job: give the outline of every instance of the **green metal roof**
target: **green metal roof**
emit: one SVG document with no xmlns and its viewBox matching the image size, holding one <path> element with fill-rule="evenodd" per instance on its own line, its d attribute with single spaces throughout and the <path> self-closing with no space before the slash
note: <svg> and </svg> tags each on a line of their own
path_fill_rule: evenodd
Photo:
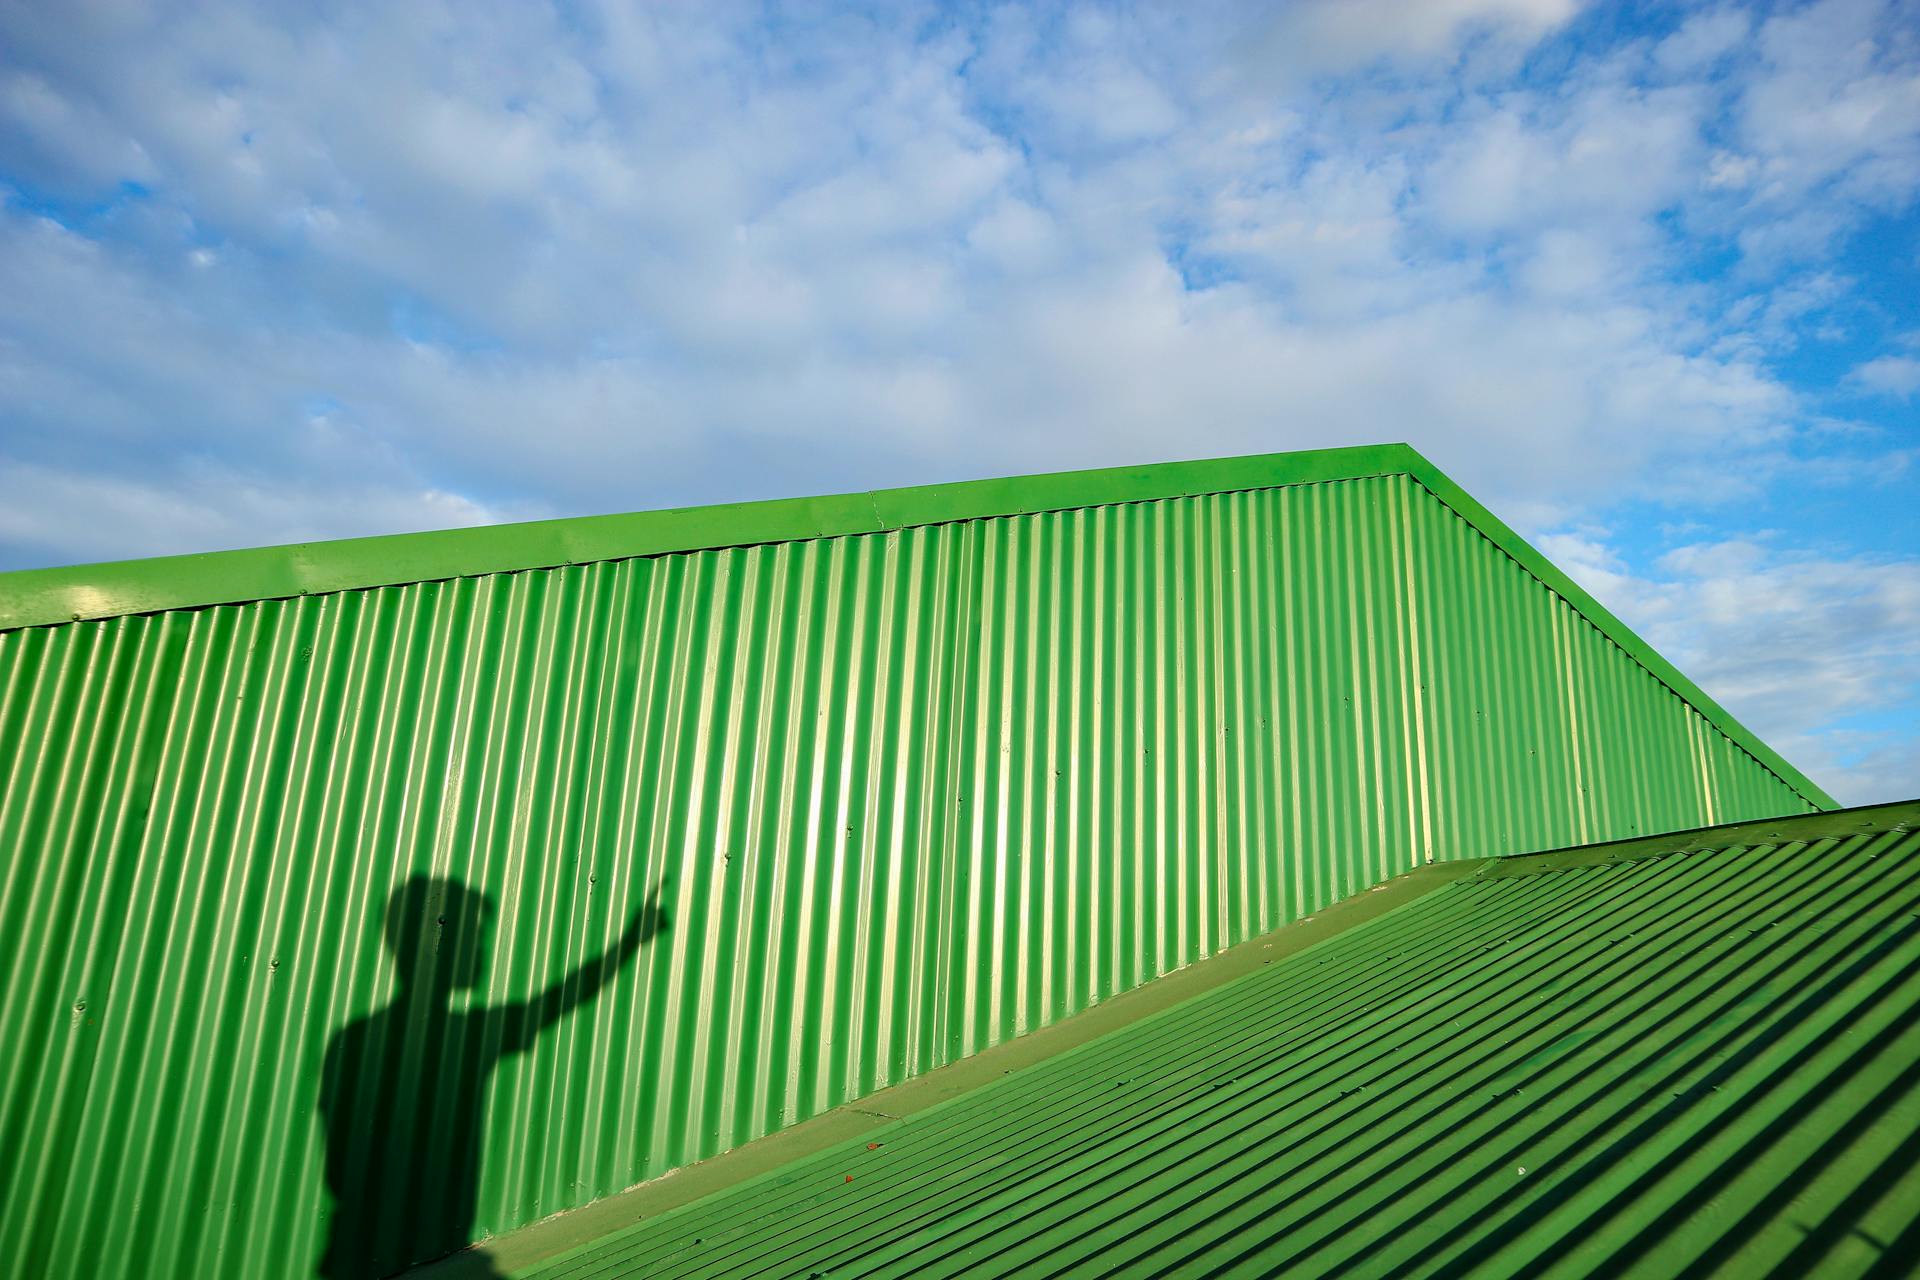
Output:
<svg viewBox="0 0 1920 1280">
<path fill-rule="evenodd" d="M 935 1106 L 518 1273 L 550 1280 L 639 1276 L 1122 1275 L 1905 1275 L 1920 1247 L 1920 801 L 1666 837 L 1454 866 L 1439 886 L 1290 955 L 1284 943 L 1250 974 Z"/>
</svg>

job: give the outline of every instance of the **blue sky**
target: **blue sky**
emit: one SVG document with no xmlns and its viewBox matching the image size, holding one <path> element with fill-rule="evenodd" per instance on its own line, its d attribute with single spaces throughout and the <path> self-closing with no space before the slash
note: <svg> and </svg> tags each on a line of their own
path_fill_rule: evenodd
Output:
<svg viewBox="0 0 1920 1280">
<path fill-rule="evenodd" d="M 0 567 L 15 568 L 276 542 L 1131 462 L 1403 439 L 1412 442 L 1551 554 L 1759 732 L 1848 801 L 1920 794 L 1920 5 L 1891 3 L 1582 5 L 1573 0 L 1362 0 L 1270 6 L 923 7 L 546 5 L 515 3 L 265 6 L 14 3 L 0 8 Z"/>
</svg>

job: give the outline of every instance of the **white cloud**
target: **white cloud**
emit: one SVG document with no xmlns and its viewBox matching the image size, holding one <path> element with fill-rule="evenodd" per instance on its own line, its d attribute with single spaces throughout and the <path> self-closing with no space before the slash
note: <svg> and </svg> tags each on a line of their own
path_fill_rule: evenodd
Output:
<svg viewBox="0 0 1920 1280">
<path fill-rule="evenodd" d="M 208 549 L 280 544 L 324 537 L 381 534 L 484 524 L 527 514 L 492 510 L 446 492 L 357 485 L 342 489 L 291 489 L 273 478 L 238 474 L 205 463 L 148 480 L 71 473 L 0 458 L 0 542 L 99 559 L 167 555 Z M 111 522 L 101 521 L 102 512 L 112 512 Z"/>
<path fill-rule="evenodd" d="M 1469 235 L 1525 233 L 1570 226 L 1628 227 L 1673 204 L 1697 184 L 1705 148 L 1699 129 L 1705 105 L 1699 92 L 1685 88 L 1643 89 L 1602 82 L 1588 87 L 1570 102 L 1517 95 L 1468 127 L 1451 129 L 1423 184 L 1428 213 L 1450 230 Z"/>
<path fill-rule="evenodd" d="M 1864 209 L 1884 209 L 1911 199 L 1920 187 L 1920 67 L 1911 38 L 1911 15 L 1899 0 L 1827 0 L 1769 18 L 1758 30 L 1759 67 L 1745 84 L 1739 100 L 1738 129 L 1755 166 L 1752 184 L 1759 207 L 1776 215 L 1777 225 L 1758 227 L 1742 239 L 1749 253 L 1809 253 L 1826 244 Z M 1824 187 L 1819 210 L 1794 210 L 1791 204 Z"/>
<path fill-rule="evenodd" d="M 1652 574 L 1634 574 L 1606 541 L 1604 531 L 1578 530 L 1541 537 L 1542 549 L 1736 716 L 1848 804 L 1904 799 L 1920 791 L 1920 773 L 1901 774 L 1895 765 L 1915 759 L 1911 720 L 1920 716 L 1920 558 L 1836 557 L 1742 538 L 1680 545 L 1661 557 Z M 1902 728 L 1860 729 L 1850 722 L 1856 716 L 1909 720 Z"/>
<path fill-rule="evenodd" d="M 1844 804 L 1871 804 L 1913 799 L 1920 795 L 1920 738 L 1895 730 L 1860 730 L 1836 728 L 1789 736 L 1776 742 L 1776 747 L 1814 778 L 1827 780 L 1828 789 Z"/>
<path fill-rule="evenodd" d="M 103 503 L 84 540 L 11 540 L 16 563 L 237 536 L 259 513 L 236 496 L 212 524 L 188 511 L 224 501 L 192 468 L 213 462 L 254 487 L 331 493 L 342 534 L 425 493 L 460 494 L 474 512 L 602 510 L 1061 466 L 1410 437 L 1506 513 L 1539 524 L 1629 496 L 1750 496 L 1812 426 L 1806 404 L 1764 362 L 1792 342 L 1841 279 L 1818 271 L 1742 284 L 1753 304 L 1670 281 L 1672 210 L 1710 222 L 1744 201 L 1840 227 L 1908 144 L 1898 109 L 1849 117 L 1844 103 L 1898 102 L 1904 75 L 1882 10 L 1842 13 L 1866 54 L 1720 10 L 1688 20 L 1669 40 L 1577 57 L 1552 85 L 1501 77 L 1579 15 L 1568 0 L 1451 0 L 1439 4 L 1294 5 L 1278 16 L 1200 18 L 1182 8 L 877 16 L 517 5 L 95 11 L 11 6 L 0 17 L 14 69 L 0 94 L 0 168 L 31 190 L 0 213 L 0 456 L 47 473 L 195 495 L 191 504 Z M 1792 95 L 1819 100 L 1845 145 L 1822 173 L 1854 194 L 1791 204 L 1785 171 L 1815 145 L 1778 121 Z M 1735 137 L 1709 139 L 1716 112 L 1744 102 Z M 1704 68 L 1738 65 L 1760 80 L 1710 81 Z M 63 202 L 113 211 L 50 222 Z"/>
<path fill-rule="evenodd" d="M 1833 418 L 1769 362 L 1844 332 L 1858 281 L 1833 253 L 1867 218 L 1910 207 L 1920 186 L 1920 50 L 1896 6 L 1848 0 L 1761 15 L 1730 4 L 1691 15 L 1663 40 L 1553 43 L 1585 29 L 1573 0 L 1364 1 L 1245 12 L 1166 7 L 846 13 L 692 7 L 425 4 L 277 10 L 10 5 L 0 16 L 0 557 L 43 563 L 1197 455 L 1408 438 L 1518 525 L 1564 528 L 1629 497 L 1671 502 L 1697 530 L 1656 567 L 1632 569 L 1591 526 L 1549 537 L 1546 549 L 1760 731 L 1849 798 L 1880 798 L 1914 760 L 1911 737 L 1857 717 L 1915 705 L 1916 563 L 1907 552 L 1786 551 L 1722 503 L 1821 484 L 1860 494 L 1909 474 L 1920 451 L 1886 431 Z M 1861 354 L 1846 386 L 1894 397 L 1920 390 L 1920 365 L 1898 348 Z M 1725 275 L 1688 275 L 1694 256 L 1727 253 Z"/>
<path fill-rule="evenodd" d="M 1920 359 L 1906 356 L 1881 356 L 1863 363 L 1848 373 L 1848 380 L 1866 390 L 1903 399 L 1909 397 L 1920 388 Z"/>
<path fill-rule="evenodd" d="M 1671 35 L 1662 40 L 1654 52 L 1654 61 L 1662 70 L 1675 75 L 1697 72 L 1738 49 L 1748 36 L 1752 25 L 1750 17 L 1738 8 L 1720 7 L 1692 15 Z"/>
<path fill-rule="evenodd" d="M 1760 168 L 1759 161 L 1752 157 L 1720 150 L 1711 157 L 1704 179 L 1705 185 L 1710 189 L 1743 189 L 1751 186 Z"/>
<path fill-rule="evenodd" d="M 1327 76 L 1380 62 L 1407 64 L 1454 57 L 1463 41 L 1477 36 L 1505 46 L 1523 48 L 1576 15 L 1581 0 L 1302 0 L 1282 7 L 1255 46 L 1262 62 L 1297 75 Z"/>
</svg>

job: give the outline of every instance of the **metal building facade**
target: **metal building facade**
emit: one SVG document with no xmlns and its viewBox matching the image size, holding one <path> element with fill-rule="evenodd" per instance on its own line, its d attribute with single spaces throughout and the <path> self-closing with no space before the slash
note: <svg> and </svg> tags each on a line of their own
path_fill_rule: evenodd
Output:
<svg viewBox="0 0 1920 1280">
<path fill-rule="evenodd" d="M 516 999 L 597 952 L 663 879 L 669 928 L 599 997 L 497 1068 L 486 1096 L 475 1233 L 494 1233 L 620 1189 L 1045 1023 L 1429 860 L 1520 851 L 1830 807 L 1829 801 L 1412 451 L 1391 446 L 658 517 L 625 543 L 550 526 L 292 552 L 0 577 L 0 1035 L 16 1049 L 0 1067 L 0 1251 L 44 1274 L 291 1275 L 311 1273 L 328 1221 L 316 1119 L 329 1037 L 387 998 L 395 979 L 381 918 L 394 887 L 425 872 L 494 898 L 500 937 L 474 1005 Z M 420 1141 L 371 1141 L 355 1158 L 431 1177 L 455 1133 L 450 1118 Z M 389 1225 L 395 1266 L 422 1256 L 404 1223 Z"/>
</svg>

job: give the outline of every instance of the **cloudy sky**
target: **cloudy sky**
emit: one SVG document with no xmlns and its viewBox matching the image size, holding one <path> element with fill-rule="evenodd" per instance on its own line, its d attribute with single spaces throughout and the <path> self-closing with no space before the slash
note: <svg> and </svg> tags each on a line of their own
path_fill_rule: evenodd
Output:
<svg viewBox="0 0 1920 1280">
<path fill-rule="evenodd" d="M 278 6 L 15 3 L 0 7 L 0 568 L 1120 463 L 1390 440 L 1409 440 L 1541 546 L 1790 757 L 1850 802 L 1920 794 L 1920 0 L 1690 6 L 1539 0 L 1356 0 L 1276 6 L 848 7 L 494 3 Z"/>
</svg>

